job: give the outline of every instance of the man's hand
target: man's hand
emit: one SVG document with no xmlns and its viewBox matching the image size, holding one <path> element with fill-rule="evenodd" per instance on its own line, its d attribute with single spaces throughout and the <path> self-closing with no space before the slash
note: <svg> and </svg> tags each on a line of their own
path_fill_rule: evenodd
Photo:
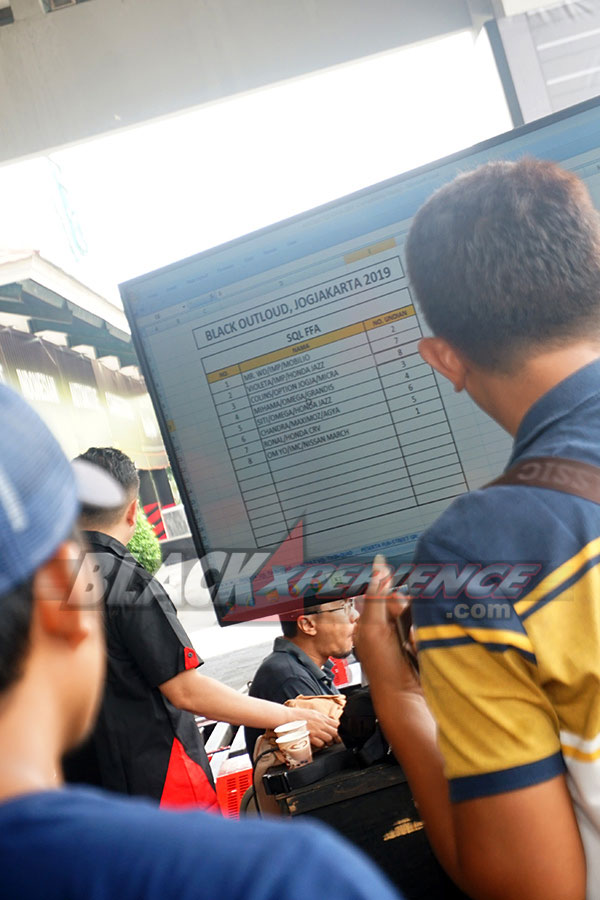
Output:
<svg viewBox="0 0 600 900">
<path fill-rule="evenodd" d="M 310 735 L 310 741 L 312 746 L 319 749 L 332 744 L 341 740 L 338 734 L 338 724 L 336 720 L 316 710 L 295 706 L 297 707 L 286 707 L 294 713 L 294 717 L 298 719 L 306 720 Z"/>
<path fill-rule="evenodd" d="M 398 618 L 410 601 L 408 597 L 398 594 L 392 587 L 392 572 L 386 564 L 384 557 L 378 555 L 374 560 L 372 577 L 364 599 L 354 638 L 358 657 L 370 681 L 387 680 L 395 689 L 421 694 L 420 684 L 401 644 L 397 624 Z"/>
</svg>

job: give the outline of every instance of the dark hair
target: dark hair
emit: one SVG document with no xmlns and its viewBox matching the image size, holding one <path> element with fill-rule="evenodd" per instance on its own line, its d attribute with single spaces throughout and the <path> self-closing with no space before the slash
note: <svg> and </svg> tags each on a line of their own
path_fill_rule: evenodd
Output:
<svg viewBox="0 0 600 900">
<path fill-rule="evenodd" d="M 434 334 L 444 338 L 482 368 L 507 372 L 531 349 L 565 345 L 575 339 L 600 332 L 600 220 L 582 180 L 553 163 L 526 158 L 518 162 L 493 162 L 461 176 L 435 193 L 417 213 L 407 238 L 406 254 L 409 277 L 425 317 Z"/>
<path fill-rule="evenodd" d="M 297 636 L 299 631 L 297 621 L 300 616 L 313 613 L 318 609 L 320 605 L 330 602 L 332 598 L 325 595 L 321 598 L 316 597 L 319 587 L 318 583 L 309 585 L 304 594 L 302 599 L 303 609 L 299 610 L 295 610 L 280 616 L 281 625 L 283 636 L 289 639 L 293 639 Z"/>
<path fill-rule="evenodd" d="M 90 462 L 106 470 L 124 489 L 126 496 L 126 502 L 117 510 L 108 510 L 84 506 L 81 511 L 81 521 L 85 527 L 92 525 L 108 525 L 118 521 L 127 506 L 139 491 L 140 479 L 133 461 L 121 451 L 115 448 L 98 448 L 92 447 L 76 458 Z"/>
<path fill-rule="evenodd" d="M 283 636 L 289 639 L 292 639 L 296 637 L 298 633 L 297 619 L 291 620 L 280 617 L 281 625 Z"/>
<path fill-rule="evenodd" d="M 23 664 L 28 650 L 33 607 L 33 575 L 0 598 L 0 695 L 21 677 Z"/>
</svg>

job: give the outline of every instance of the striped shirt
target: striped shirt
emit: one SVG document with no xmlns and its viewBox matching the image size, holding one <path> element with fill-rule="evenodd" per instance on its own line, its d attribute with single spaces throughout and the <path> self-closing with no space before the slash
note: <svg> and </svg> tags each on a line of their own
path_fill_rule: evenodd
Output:
<svg viewBox="0 0 600 900">
<path fill-rule="evenodd" d="M 415 551 L 414 563 L 451 563 L 458 574 L 470 563 L 500 573 L 528 571 L 529 577 L 513 579 L 511 590 L 500 588 L 501 574 L 478 583 L 478 591 L 440 589 L 434 597 L 421 596 L 413 605 L 424 691 L 439 728 L 439 739 L 453 801 L 482 797 L 541 783 L 565 771 L 584 844 L 588 869 L 588 900 L 600 900 L 600 506 L 592 501 L 542 488 L 509 485 L 474 491 L 458 498 L 420 538 Z M 600 360 L 583 367 L 539 399 L 528 412 L 519 427 L 508 466 L 532 456 L 560 456 L 600 466 Z"/>
</svg>

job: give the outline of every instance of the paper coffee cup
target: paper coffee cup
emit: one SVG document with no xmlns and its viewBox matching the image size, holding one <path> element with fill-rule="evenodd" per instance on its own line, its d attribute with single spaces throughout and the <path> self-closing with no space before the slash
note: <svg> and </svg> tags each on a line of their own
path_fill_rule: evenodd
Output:
<svg viewBox="0 0 600 900">
<path fill-rule="evenodd" d="M 274 730 L 277 738 L 285 734 L 297 731 L 303 731 L 307 730 L 307 724 L 306 720 L 294 720 L 294 721 L 277 726 Z"/>
<path fill-rule="evenodd" d="M 300 738 L 302 738 L 307 734 L 310 736 L 309 730 L 305 726 L 281 735 L 276 738 L 277 741 L 281 740 L 282 743 L 293 742 Z"/>
<path fill-rule="evenodd" d="M 285 759 L 286 764 L 290 768 L 296 768 L 312 762 L 312 753 L 309 733 L 304 727 L 304 730 L 292 732 L 279 737 L 276 740 L 278 747 Z"/>
</svg>

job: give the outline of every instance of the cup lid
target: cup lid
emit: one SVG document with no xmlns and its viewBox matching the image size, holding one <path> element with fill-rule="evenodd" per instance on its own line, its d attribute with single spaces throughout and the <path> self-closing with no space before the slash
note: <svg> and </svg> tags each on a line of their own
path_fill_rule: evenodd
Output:
<svg viewBox="0 0 600 900">
<path fill-rule="evenodd" d="M 310 737 L 309 731 L 305 730 L 302 731 L 298 730 L 297 732 L 293 732 L 281 736 L 276 739 L 276 743 L 280 744 L 284 744 L 293 743 L 299 740 Z"/>
<path fill-rule="evenodd" d="M 280 735 L 285 733 L 307 728 L 307 721 L 299 719 L 294 721 L 277 726 L 274 730 L 277 735 Z"/>
</svg>

